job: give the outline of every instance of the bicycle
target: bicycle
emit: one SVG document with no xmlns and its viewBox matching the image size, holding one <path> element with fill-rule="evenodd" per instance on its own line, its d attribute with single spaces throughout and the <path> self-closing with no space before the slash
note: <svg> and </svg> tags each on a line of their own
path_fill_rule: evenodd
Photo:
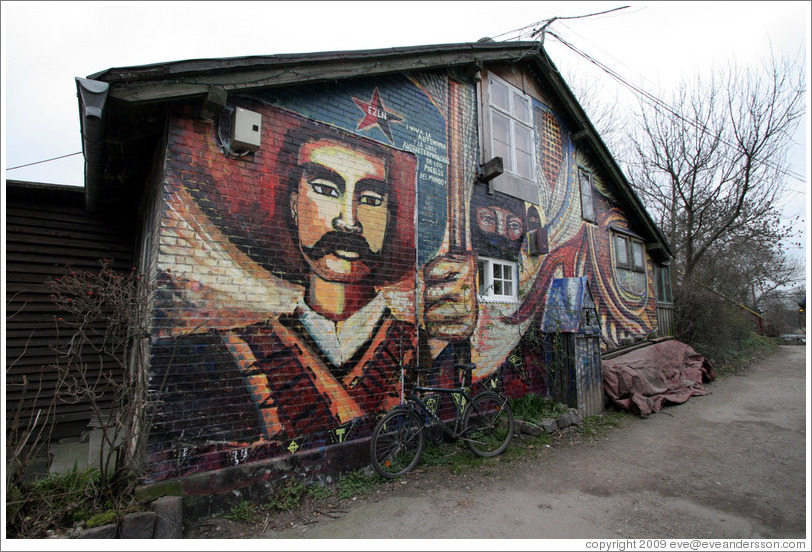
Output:
<svg viewBox="0 0 812 552">
<path fill-rule="evenodd" d="M 426 435 L 432 421 L 452 440 L 463 439 L 470 450 L 479 457 L 494 457 L 502 453 L 509 445 L 513 436 L 513 417 L 507 398 L 495 391 L 483 391 L 472 398 L 466 388 L 466 381 L 470 387 L 471 373 L 475 368 L 474 363 L 456 364 L 455 368 L 464 371 L 462 386 L 457 388 L 425 387 L 419 385 L 419 380 L 403 405 L 396 407 L 385 414 L 374 428 L 370 442 L 370 458 L 375 471 L 385 478 L 396 478 L 409 472 L 417 465 L 425 449 Z M 456 414 L 452 424 L 441 419 L 438 408 L 436 412 L 419 396 L 423 393 L 435 393 L 460 396 L 465 406 L 461 409 L 459 400 L 455 402 Z"/>
</svg>

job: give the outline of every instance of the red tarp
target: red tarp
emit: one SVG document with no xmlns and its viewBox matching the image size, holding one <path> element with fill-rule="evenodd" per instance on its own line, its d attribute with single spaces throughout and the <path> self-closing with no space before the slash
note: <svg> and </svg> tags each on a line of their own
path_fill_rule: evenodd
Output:
<svg viewBox="0 0 812 552">
<path fill-rule="evenodd" d="M 697 353 L 688 345 L 675 340 L 669 340 L 654 343 L 602 361 L 604 391 L 617 406 L 645 417 L 654 412 L 659 412 L 664 404 L 680 404 L 685 402 L 692 396 L 705 395 L 709 393 L 702 384 L 711 381 L 716 378 L 711 362 Z"/>
</svg>

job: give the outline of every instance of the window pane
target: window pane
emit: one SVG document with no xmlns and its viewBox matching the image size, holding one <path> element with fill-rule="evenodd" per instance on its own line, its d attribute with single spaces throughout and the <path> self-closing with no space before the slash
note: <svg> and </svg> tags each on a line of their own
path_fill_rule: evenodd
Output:
<svg viewBox="0 0 812 552">
<path fill-rule="evenodd" d="M 494 140 L 493 145 L 493 155 L 503 158 L 503 167 L 505 171 L 510 172 L 514 172 L 512 156 L 512 153 L 508 145 L 502 143 Z"/>
<path fill-rule="evenodd" d="M 506 280 L 512 280 L 512 267 L 509 265 L 502 265 L 502 278 Z"/>
<path fill-rule="evenodd" d="M 643 248 L 641 243 L 637 242 L 631 242 L 632 246 L 633 262 L 633 268 L 640 271 L 644 271 L 644 263 Z"/>
<path fill-rule="evenodd" d="M 491 104 L 509 112 L 509 90 L 506 85 L 491 78 L 489 79 L 490 87 L 490 94 Z"/>
<path fill-rule="evenodd" d="M 517 124 L 514 125 L 515 145 L 518 150 L 529 154 L 532 153 L 533 147 L 533 140 L 532 131 L 528 128 Z"/>
<path fill-rule="evenodd" d="M 494 279 L 493 284 L 493 294 L 497 295 L 501 295 L 503 294 L 502 289 L 502 282 L 503 281 Z"/>
<path fill-rule="evenodd" d="M 513 282 L 510 280 L 505 280 L 503 284 L 503 295 L 508 296 L 512 296 L 513 294 Z"/>
<path fill-rule="evenodd" d="M 672 290 L 671 286 L 670 267 L 663 267 L 661 273 L 662 271 L 663 287 L 664 292 L 663 295 L 663 300 L 669 302 L 673 302 Z"/>
<path fill-rule="evenodd" d="M 529 154 L 521 152 L 516 152 L 516 165 L 515 174 L 532 181 L 532 159 Z"/>
<path fill-rule="evenodd" d="M 507 144 L 511 144 L 510 131 L 510 122 L 509 118 L 497 112 L 492 111 L 492 134 L 494 140 Z"/>
<path fill-rule="evenodd" d="M 487 264 L 482 261 L 478 261 L 478 275 L 479 291 L 479 295 L 486 295 L 487 291 L 486 286 L 486 278 L 485 272 L 487 268 Z"/>
<path fill-rule="evenodd" d="M 500 279 L 503 277 L 502 274 L 502 265 L 498 264 L 499 263 L 494 263 L 493 266 L 493 277 L 496 281 L 496 279 Z"/>
<path fill-rule="evenodd" d="M 615 236 L 615 250 L 616 262 L 617 266 L 628 266 L 628 258 L 626 246 L 626 239 L 620 236 Z"/>
<path fill-rule="evenodd" d="M 526 123 L 530 123 L 530 110 L 529 99 L 525 97 L 516 91 L 514 91 L 513 98 L 513 115 L 519 120 Z"/>
<path fill-rule="evenodd" d="M 580 170 L 579 172 L 582 210 L 582 217 L 588 220 L 595 220 L 592 193 L 592 182 L 591 175 L 588 171 Z"/>
</svg>

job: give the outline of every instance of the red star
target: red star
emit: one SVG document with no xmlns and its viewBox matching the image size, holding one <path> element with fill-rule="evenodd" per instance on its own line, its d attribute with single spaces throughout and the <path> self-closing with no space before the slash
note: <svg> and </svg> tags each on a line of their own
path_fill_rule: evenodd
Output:
<svg viewBox="0 0 812 552">
<path fill-rule="evenodd" d="M 391 143 L 393 140 L 390 125 L 389 123 L 400 122 L 404 119 L 386 110 L 377 88 L 375 88 L 370 101 L 366 102 L 357 98 L 353 97 L 354 101 L 364 114 L 363 119 L 358 123 L 357 130 L 361 131 L 377 124 Z"/>
</svg>

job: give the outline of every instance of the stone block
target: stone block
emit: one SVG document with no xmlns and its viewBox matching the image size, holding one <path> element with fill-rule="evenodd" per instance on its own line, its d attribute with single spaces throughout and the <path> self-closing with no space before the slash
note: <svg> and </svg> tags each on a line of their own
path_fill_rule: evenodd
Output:
<svg viewBox="0 0 812 552">
<path fill-rule="evenodd" d="M 569 413 L 572 424 L 581 424 L 584 420 L 580 413 L 579 414 L 578 410 L 572 409 Z"/>
<path fill-rule="evenodd" d="M 156 515 L 153 533 L 153 538 L 158 539 L 178 539 L 183 538 L 182 531 L 182 501 L 181 497 L 175 496 L 164 496 L 154 501 L 151 506 L 152 510 Z"/>
<path fill-rule="evenodd" d="M 569 413 L 562 413 L 556 420 L 559 430 L 572 425 L 572 422 Z"/>
<path fill-rule="evenodd" d="M 125 515 L 121 520 L 119 526 L 119 537 L 123 539 L 152 539 L 156 516 L 155 512 L 150 511 L 148 512 L 137 512 Z"/>
<path fill-rule="evenodd" d="M 104 525 L 87 529 L 82 532 L 80 538 L 85 539 L 116 539 L 117 525 L 114 523 Z"/>
<path fill-rule="evenodd" d="M 549 434 L 551 434 L 558 430 L 557 420 L 550 418 L 545 418 L 541 420 L 540 424 L 543 430 Z"/>
<path fill-rule="evenodd" d="M 530 422 L 521 420 L 514 420 L 514 433 L 521 433 L 533 436 L 535 437 L 540 435 L 542 430 L 540 426 Z"/>
</svg>

